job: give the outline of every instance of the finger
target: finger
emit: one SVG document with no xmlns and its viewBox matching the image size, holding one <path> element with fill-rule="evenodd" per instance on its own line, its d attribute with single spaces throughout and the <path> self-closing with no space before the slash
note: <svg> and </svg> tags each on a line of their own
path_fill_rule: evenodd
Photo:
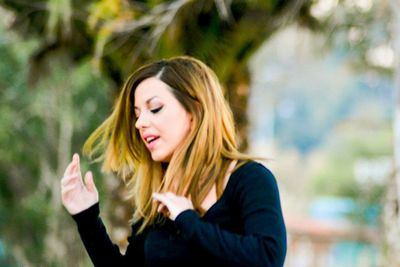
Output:
<svg viewBox="0 0 400 267">
<path fill-rule="evenodd" d="M 160 204 L 157 210 L 159 211 L 157 212 L 164 212 L 168 211 L 168 207 L 166 205 L 162 204 Z"/>
<path fill-rule="evenodd" d="M 176 197 L 177 197 L 174 193 L 170 192 L 166 192 L 165 194 L 168 198 L 172 198 L 172 199 Z"/>
<path fill-rule="evenodd" d="M 73 159 L 68 165 L 64 173 L 63 177 L 69 176 L 72 172 L 72 167 L 74 166 L 75 162 Z"/>
<path fill-rule="evenodd" d="M 82 181 L 82 178 L 80 166 L 80 159 L 79 154 L 75 153 L 73 156 L 73 157 L 76 162 L 76 171 L 78 172 L 81 179 Z"/>
<path fill-rule="evenodd" d="M 74 161 L 78 162 L 79 160 L 79 154 L 78 153 L 74 153 L 72 159 Z"/>
<path fill-rule="evenodd" d="M 75 173 L 71 175 L 63 178 L 61 181 L 61 185 L 64 186 L 69 185 L 67 184 L 75 183 L 79 182 L 79 175 L 76 173 Z"/>
<path fill-rule="evenodd" d="M 75 153 L 73 156 L 73 160 L 76 162 L 78 167 L 80 167 L 80 159 L 79 154 Z M 80 171 L 80 168 L 79 169 Z"/>
<path fill-rule="evenodd" d="M 80 168 L 79 157 L 77 153 L 75 153 L 73 157 L 73 164 L 70 170 L 70 174 L 73 175 L 77 175 L 81 183 L 83 184 L 82 173 L 81 175 Z"/>
<path fill-rule="evenodd" d="M 94 185 L 93 175 L 91 171 L 88 171 L 85 175 L 85 184 L 87 188 L 90 192 L 95 192 L 97 190 L 95 184 Z"/>
<path fill-rule="evenodd" d="M 157 212 L 161 212 L 165 206 L 163 204 L 159 204 L 157 210 Z"/>
<path fill-rule="evenodd" d="M 80 182 L 78 177 L 74 177 L 74 178 L 68 180 L 64 182 L 62 182 L 61 187 L 65 187 L 71 185 L 71 184 L 80 185 Z"/>
<path fill-rule="evenodd" d="M 170 213 L 169 209 L 165 205 L 161 204 L 158 209 L 158 212 L 162 214 L 167 217 L 169 217 Z"/>
<path fill-rule="evenodd" d="M 160 202 L 166 206 L 170 206 L 168 205 L 171 204 L 171 200 L 164 194 L 154 193 L 153 192 L 152 197 Z"/>
<path fill-rule="evenodd" d="M 61 194 L 64 195 L 65 195 L 69 192 L 75 189 L 76 188 L 76 184 L 70 184 L 70 185 L 62 187 Z"/>
<path fill-rule="evenodd" d="M 75 177 L 82 179 L 80 178 L 80 174 L 77 170 L 77 164 L 76 160 L 73 160 L 71 167 L 69 170 L 69 172 L 65 174 L 64 178 L 62 179 L 67 179 L 73 177 L 77 176 Z"/>
</svg>

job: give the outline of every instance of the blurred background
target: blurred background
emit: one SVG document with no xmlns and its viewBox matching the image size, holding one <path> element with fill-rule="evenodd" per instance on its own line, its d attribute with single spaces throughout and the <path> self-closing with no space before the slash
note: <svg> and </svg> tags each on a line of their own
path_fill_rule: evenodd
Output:
<svg viewBox="0 0 400 267">
<path fill-rule="evenodd" d="M 110 112 L 115 98 L 127 76 L 140 65 L 155 59 L 185 54 L 201 59 L 214 69 L 226 90 L 225 94 L 234 111 L 242 150 L 268 159 L 263 163 L 273 171 L 278 181 L 288 234 L 288 251 L 285 267 L 347 267 L 400 266 L 400 170 L 400 2 L 396 0 L 188 0 L 163 1 L 97 0 L 0 0 L 0 266 L 91 266 L 72 219 L 61 205 L 59 181 L 74 151 L 81 153 L 83 142 Z M 132 209 L 125 197 L 124 187 L 118 177 L 100 172 L 99 164 L 89 164 L 88 159 L 82 159 L 84 171 L 92 170 L 100 192 L 103 219 L 113 240 L 125 249 Z"/>
</svg>

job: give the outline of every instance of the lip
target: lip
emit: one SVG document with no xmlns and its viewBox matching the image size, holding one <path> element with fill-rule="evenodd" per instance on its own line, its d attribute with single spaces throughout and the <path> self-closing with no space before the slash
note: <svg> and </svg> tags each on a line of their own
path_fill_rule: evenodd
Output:
<svg viewBox="0 0 400 267">
<path fill-rule="evenodd" d="M 160 138 L 159 138 L 155 140 L 150 143 L 146 143 L 146 145 L 149 150 L 153 150 L 159 141 Z"/>
<path fill-rule="evenodd" d="M 141 136 L 143 137 L 142 138 L 146 146 L 149 150 L 153 150 L 156 144 L 158 143 L 160 136 L 159 136 L 152 134 L 145 134 Z M 150 143 L 147 143 L 146 139 L 150 137 L 153 137 L 158 138 Z"/>
<path fill-rule="evenodd" d="M 145 140 L 149 137 L 157 137 L 157 135 L 151 134 L 143 134 L 142 136 L 143 140 Z"/>
</svg>

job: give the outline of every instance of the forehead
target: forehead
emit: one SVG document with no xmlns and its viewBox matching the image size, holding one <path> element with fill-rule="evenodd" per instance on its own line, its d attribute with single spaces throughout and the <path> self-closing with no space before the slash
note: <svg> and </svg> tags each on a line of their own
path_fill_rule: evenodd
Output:
<svg viewBox="0 0 400 267">
<path fill-rule="evenodd" d="M 138 85 L 135 91 L 134 96 L 135 102 L 135 106 L 139 106 L 144 104 L 148 101 L 150 101 L 154 98 L 155 99 L 169 100 L 168 99 L 174 98 L 174 96 L 171 91 L 169 86 L 167 84 L 160 80 L 156 78 L 152 77 L 144 80 Z"/>
</svg>

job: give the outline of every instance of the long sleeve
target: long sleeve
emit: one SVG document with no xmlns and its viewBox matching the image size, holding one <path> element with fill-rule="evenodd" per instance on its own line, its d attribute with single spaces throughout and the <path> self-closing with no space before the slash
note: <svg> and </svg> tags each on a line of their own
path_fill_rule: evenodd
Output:
<svg viewBox="0 0 400 267">
<path fill-rule="evenodd" d="M 105 227 L 99 215 L 99 202 L 86 210 L 72 216 L 77 225 L 80 236 L 89 255 L 95 267 L 96 266 L 125 266 L 140 267 L 144 266 L 144 258 L 143 247 L 144 239 L 143 235 L 135 235 L 136 231 L 140 224 L 133 225 L 132 234 L 128 239 L 129 243 L 125 256 L 121 254 L 117 245 L 113 244 L 108 235 Z"/>
<path fill-rule="evenodd" d="M 245 267 L 283 267 L 286 251 L 286 232 L 281 209 L 278 187 L 275 179 L 272 173 L 262 165 L 254 163 L 241 173 L 239 181 L 235 184 L 233 192 L 244 230 L 244 234 L 236 234 L 220 228 L 217 224 L 204 221 L 192 210 L 187 210 L 178 215 L 175 221 L 176 225 L 181 231 L 183 238 L 197 245 L 215 257 L 226 266 Z"/>
</svg>

